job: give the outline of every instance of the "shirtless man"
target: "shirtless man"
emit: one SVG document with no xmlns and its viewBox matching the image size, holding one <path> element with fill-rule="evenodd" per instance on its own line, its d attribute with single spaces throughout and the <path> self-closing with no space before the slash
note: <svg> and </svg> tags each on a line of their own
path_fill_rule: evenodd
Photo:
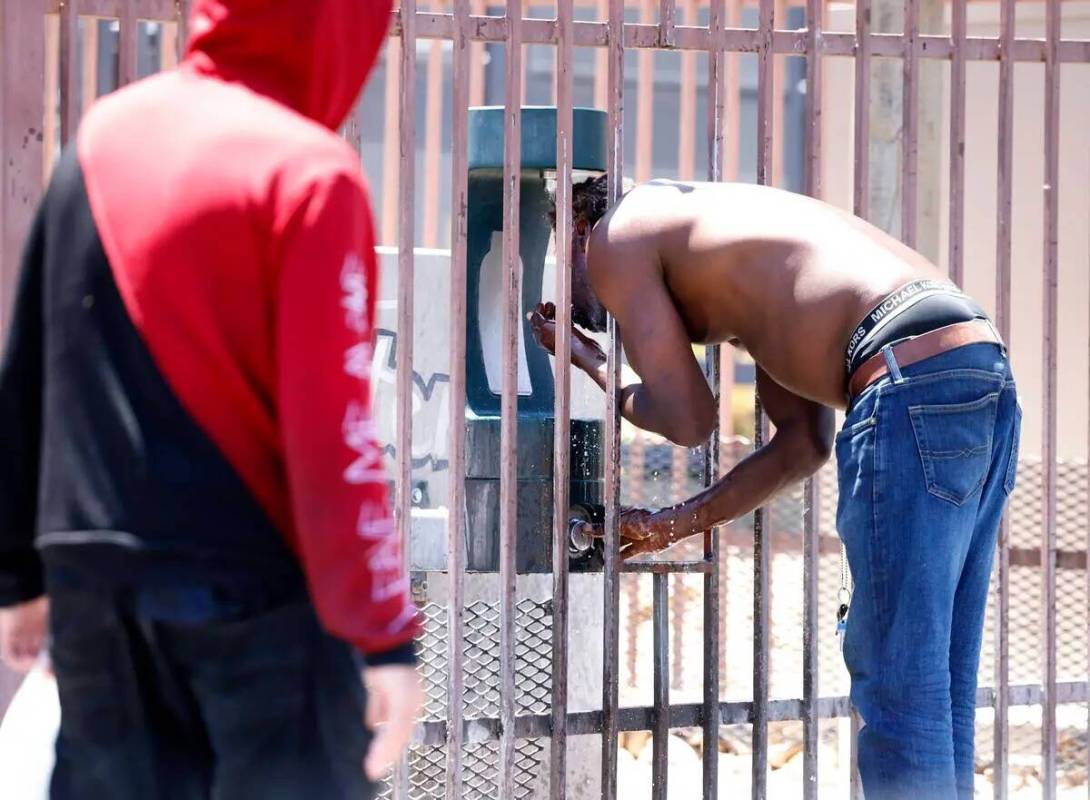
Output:
<svg viewBox="0 0 1090 800">
<path fill-rule="evenodd" d="M 1014 481 L 1021 414 L 1005 347 L 984 312 L 920 255 L 862 220 L 814 199 L 763 186 L 656 181 L 637 187 L 610 209 L 604 176 L 573 187 L 572 317 L 582 328 L 603 332 L 607 311 L 616 318 L 632 375 L 619 392 L 619 407 L 628 421 L 691 448 L 704 442 L 713 430 L 716 406 L 691 344 L 728 343 L 749 352 L 757 363 L 757 389 L 776 434 L 703 493 L 669 509 L 623 511 L 620 526 L 623 557 L 660 550 L 682 539 L 746 514 L 821 467 L 834 447 L 834 409 L 847 409 L 846 422 L 835 439 L 840 492 L 837 523 L 856 585 L 843 653 L 852 678 L 852 700 L 865 722 L 859 738 L 859 763 L 867 798 L 972 798 L 976 680 L 986 599 L 998 524 Z M 572 363 L 607 389 L 606 357 L 596 343 L 576 330 L 572 338 Z M 537 339 L 547 350 L 554 350 L 554 308 L 539 305 L 530 318 Z"/>
</svg>

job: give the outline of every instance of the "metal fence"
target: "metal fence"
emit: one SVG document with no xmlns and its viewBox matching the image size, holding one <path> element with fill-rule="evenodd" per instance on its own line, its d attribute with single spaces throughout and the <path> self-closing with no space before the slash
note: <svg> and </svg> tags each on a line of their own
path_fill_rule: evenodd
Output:
<svg viewBox="0 0 1090 800">
<path fill-rule="evenodd" d="M 1006 797 L 1012 785 L 1012 749 L 1025 730 L 1018 709 L 1035 708 L 1042 794 L 1056 797 L 1058 769 L 1087 770 L 1086 725 L 1073 755 L 1058 745 L 1057 707 L 1086 703 L 1090 694 L 1082 655 L 1061 679 L 1056 637 L 1063 624 L 1076 628 L 1086 654 L 1086 524 L 1084 463 L 1065 473 L 1057 454 L 1057 311 L 1060 64 L 1090 64 L 1090 41 L 1061 39 L 1059 0 L 1045 0 L 1046 37 L 1017 38 L 1014 0 L 1001 0 L 999 37 L 968 37 L 965 0 L 953 0 L 950 34 L 921 34 L 918 0 L 905 0 L 903 33 L 872 31 L 872 0 L 857 0 L 854 32 L 823 31 L 825 2 L 805 0 L 805 28 L 782 30 L 784 2 L 759 0 L 757 28 L 736 28 L 740 3 L 712 0 L 703 25 L 680 24 L 675 0 L 643 4 L 641 22 L 626 21 L 624 0 L 598 1 L 599 19 L 576 22 L 573 0 L 557 0 L 552 19 L 524 19 L 523 0 L 510 0 L 491 16 L 474 0 L 454 0 L 448 9 L 419 11 L 414 0 L 404 0 L 392 20 L 400 90 L 387 158 L 398 160 L 395 218 L 399 249 L 396 467 L 398 532 L 408 541 L 411 532 L 413 275 L 416 214 L 417 44 L 423 40 L 452 42 L 450 362 L 449 509 L 465 508 L 465 475 L 467 108 L 481 90 L 473 54 L 482 42 L 505 46 L 504 287 L 500 573 L 494 600 L 466 602 L 464 515 L 448 516 L 446 600 L 427 604 L 424 668 L 430 699 L 412 751 L 384 790 L 391 797 L 528 797 L 573 795 L 567 779 L 573 741 L 601 740 L 601 797 L 616 798 L 621 736 L 650 731 L 652 797 L 667 797 L 670 731 L 681 731 L 700 747 L 702 796 L 717 797 L 720 747 L 734 747 L 748 763 L 751 796 L 769 797 L 770 751 L 783 723 L 801 729 L 801 776 L 793 791 L 811 799 L 819 794 L 819 748 L 830 724 L 851 714 L 836 658 L 825 646 L 835 556 L 828 471 L 773 507 L 792 521 L 781 524 L 769 509 L 659 560 L 622 564 L 617 557 L 617 509 L 642 486 L 634 471 L 647 472 L 648 442 L 623 443 L 615 396 L 607 396 L 605 561 L 600 642 L 589 643 L 604 653 L 599 706 L 591 710 L 569 711 L 569 579 L 566 553 L 570 414 L 568 348 L 573 63 L 575 48 L 596 48 L 603 80 L 596 95 L 608 110 L 610 194 L 618 197 L 624 172 L 625 51 L 674 50 L 706 58 L 707 180 L 724 180 L 737 119 L 728 103 L 727 59 L 738 53 L 757 59 L 756 180 L 771 183 L 775 166 L 777 56 L 805 59 L 805 192 L 821 195 L 823 68 L 827 57 L 854 59 L 855 213 L 868 217 L 870 64 L 875 58 L 900 59 L 903 81 L 902 238 L 916 243 L 920 63 L 936 59 L 950 64 L 949 267 L 955 281 L 964 278 L 966 69 L 973 62 L 998 63 L 998 229 L 995 280 L 996 324 L 1010 336 L 1014 64 L 1037 63 L 1044 67 L 1044 296 L 1042 451 L 1001 529 L 991 619 L 996 640 L 985 656 L 978 702 L 990 719 L 990 774 L 996 798 Z M 99 90 L 87 78 L 97 18 L 117 21 L 117 86 L 177 59 L 187 3 L 170 0 L 3 0 L 3 178 L 0 283 L 6 315 L 19 251 L 55 147 L 73 137 L 81 109 Z M 553 574 L 544 597 L 518 600 L 515 570 L 517 333 L 519 316 L 519 108 L 523 103 L 523 45 L 555 47 L 557 124 L 557 343 Z M 645 649 L 639 626 L 648 625 L 653 664 L 649 698 L 621 706 L 622 688 L 639 682 L 632 660 Z M 775 574 L 783 553 L 791 557 L 794 627 L 778 641 L 773 609 L 787 590 Z M 724 463 L 718 430 L 698 458 L 699 484 L 714 480 Z M 707 378 L 718 391 L 729 383 L 718 348 L 708 348 Z M 159 61 L 142 66 L 139 45 L 150 24 L 157 26 Z M 670 454 L 676 492 L 692 485 L 689 457 Z M 622 358 L 615 325 L 611 323 L 608 370 L 616 383 Z M 798 673 L 781 683 L 775 668 L 788 653 Z M 755 446 L 768 433 L 756 401 Z M 1012 608 L 1029 611 L 1032 624 L 1012 619 Z M 699 670 L 687 665 L 688 647 L 699 653 Z M 743 617 L 741 641 L 729 620 Z M 637 585 L 650 582 L 649 600 Z"/>
</svg>

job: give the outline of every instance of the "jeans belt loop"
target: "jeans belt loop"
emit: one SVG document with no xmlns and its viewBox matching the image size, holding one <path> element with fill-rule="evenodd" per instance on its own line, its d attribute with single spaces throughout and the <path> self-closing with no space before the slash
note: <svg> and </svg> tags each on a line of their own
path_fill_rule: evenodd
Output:
<svg viewBox="0 0 1090 800">
<path fill-rule="evenodd" d="M 892 345 L 886 345 L 881 351 L 894 384 L 899 384 L 903 382 L 903 377 L 895 356 Z"/>
<path fill-rule="evenodd" d="M 996 342 L 1001 349 L 1004 357 L 1008 356 L 1008 350 L 1005 342 L 999 331 L 990 317 L 984 317 L 983 320 L 989 327 L 996 338 Z"/>
</svg>

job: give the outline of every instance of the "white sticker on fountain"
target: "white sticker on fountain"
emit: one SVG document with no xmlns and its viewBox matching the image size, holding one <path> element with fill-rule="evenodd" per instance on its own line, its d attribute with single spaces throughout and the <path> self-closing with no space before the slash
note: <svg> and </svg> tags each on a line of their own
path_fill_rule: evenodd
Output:
<svg viewBox="0 0 1090 800">
<path fill-rule="evenodd" d="M 502 391 L 502 336 L 504 309 L 504 274 L 502 232 L 493 231 L 490 248 L 481 265 L 478 311 L 484 363 L 490 390 L 498 396 Z M 532 388 L 526 356 L 523 321 L 527 309 L 522 308 L 521 296 L 519 302 L 518 349 L 518 394 L 531 395 Z"/>
</svg>

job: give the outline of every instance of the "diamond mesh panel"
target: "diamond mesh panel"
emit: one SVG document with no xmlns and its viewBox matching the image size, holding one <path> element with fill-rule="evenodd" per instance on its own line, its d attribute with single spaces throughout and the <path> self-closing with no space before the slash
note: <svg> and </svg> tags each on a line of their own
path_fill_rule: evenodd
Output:
<svg viewBox="0 0 1090 800">
<path fill-rule="evenodd" d="M 518 693 L 518 713 L 545 714 L 551 710 L 552 628 L 552 603 L 525 599 L 516 605 L 516 685 Z M 466 718 L 499 716 L 499 607 L 497 603 L 477 602 L 466 607 L 464 648 L 465 672 L 464 714 Z M 421 671 L 426 697 L 424 720 L 446 719 L 447 685 L 447 607 L 441 604 L 429 603 L 421 606 L 426 625 L 421 640 Z M 463 754 L 463 796 L 468 799 L 492 800 L 496 795 L 498 742 L 466 744 Z M 411 747 L 409 759 L 410 799 L 414 800 L 445 797 L 446 747 Z M 542 769 L 545 747 L 540 739 L 527 739 L 516 742 L 516 798 L 531 798 Z M 392 788 L 387 780 L 379 794 L 380 798 L 392 798 Z"/>
<path fill-rule="evenodd" d="M 541 603 L 526 598 L 517 604 L 517 617 L 518 635 L 516 645 L 517 700 L 519 713 L 544 714 L 551 710 L 552 644 L 552 601 Z"/>
<path fill-rule="evenodd" d="M 420 607 L 425 619 L 424 633 L 420 641 L 421 657 L 419 669 L 425 690 L 426 698 L 424 713 L 424 720 L 443 720 L 446 714 L 447 695 L 448 657 L 445 632 L 446 620 L 446 607 L 438 604 L 426 604 Z"/>
<path fill-rule="evenodd" d="M 498 742 L 490 741 L 466 746 L 463 764 L 463 797 L 467 800 L 491 800 L 497 796 L 497 784 Z"/>
</svg>

